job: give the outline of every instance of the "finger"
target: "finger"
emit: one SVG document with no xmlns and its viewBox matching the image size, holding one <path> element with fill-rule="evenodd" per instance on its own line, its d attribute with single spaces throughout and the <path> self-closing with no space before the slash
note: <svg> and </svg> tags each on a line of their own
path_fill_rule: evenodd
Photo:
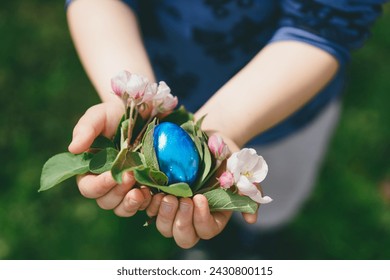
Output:
<svg viewBox="0 0 390 280">
<path fill-rule="evenodd" d="M 144 210 L 149 206 L 152 197 L 151 192 L 149 188 L 145 186 L 141 186 L 140 191 L 143 193 L 144 199 L 145 197 L 144 201 L 140 207 L 139 210 Z"/>
<path fill-rule="evenodd" d="M 123 217 L 130 217 L 136 214 L 138 210 L 140 210 L 141 205 L 143 204 L 146 198 L 141 190 L 137 188 L 130 190 L 126 195 L 120 204 L 114 209 L 114 213 L 118 216 Z"/>
<path fill-rule="evenodd" d="M 209 208 L 207 199 L 202 195 L 197 195 L 193 197 L 194 205 L 194 224 L 196 232 L 199 237 L 203 239 L 210 239 L 218 234 L 223 230 L 227 223 L 232 213 L 228 211 L 223 211 L 215 212 L 211 214 Z"/>
<path fill-rule="evenodd" d="M 146 209 L 146 212 L 149 217 L 153 217 L 157 216 L 160 206 L 162 200 L 165 195 L 164 193 L 160 193 L 153 195 L 153 196 L 150 203 Z"/>
<path fill-rule="evenodd" d="M 76 125 L 73 131 L 73 138 L 68 148 L 70 152 L 75 154 L 79 153 L 84 152 L 88 149 L 93 142 L 95 138 L 103 132 L 106 121 L 106 112 L 101 103 L 92 107 L 88 109 L 85 113 L 80 119 Z"/>
<path fill-rule="evenodd" d="M 258 216 L 258 212 L 257 210 L 255 214 L 243 213 L 242 214 L 242 215 L 244 219 L 247 223 L 252 224 L 256 223 Z"/>
<path fill-rule="evenodd" d="M 187 249 L 192 247 L 200 240 L 196 233 L 195 229 L 193 225 L 193 209 L 194 209 L 192 200 L 188 198 L 181 198 L 179 201 L 179 205 L 173 227 L 173 236 L 177 245 L 183 248 Z"/>
<path fill-rule="evenodd" d="M 178 207 L 178 199 L 175 197 L 171 195 L 167 195 L 165 196 L 164 196 L 161 202 L 156 222 L 156 226 L 159 231 L 163 236 L 168 237 L 172 237 L 173 233 L 172 234 L 172 229 L 174 220 Z"/>
<path fill-rule="evenodd" d="M 98 175 L 89 174 L 80 176 L 77 177 L 77 182 L 80 192 L 84 197 L 89 198 L 97 198 L 103 196 L 108 193 L 111 189 L 117 185 L 117 183 L 112 177 L 111 173 L 108 171 Z"/>
<path fill-rule="evenodd" d="M 122 179 L 122 183 L 120 184 L 115 185 L 108 193 L 96 199 L 97 204 L 101 207 L 101 208 L 106 210 L 113 209 L 119 205 L 122 201 L 125 196 L 131 189 L 134 185 L 135 184 L 135 180 L 131 173 L 125 173 Z"/>
</svg>

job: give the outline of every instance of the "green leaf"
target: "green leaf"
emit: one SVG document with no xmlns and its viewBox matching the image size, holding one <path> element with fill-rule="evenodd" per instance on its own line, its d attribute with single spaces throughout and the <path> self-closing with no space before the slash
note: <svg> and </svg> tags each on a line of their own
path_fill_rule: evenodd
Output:
<svg viewBox="0 0 390 280">
<path fill-rule="evenodd" d="M 172 184 L 168 186 L 165 186 L 161 183 L 167 183 L 168 179 L 165 174 L 160 171 L 154 170 L 150 168 L 140 168 L 133 171 L 136 181 L 140 184 L 151 187 L 156 188 L 166 193 L 174 195 L 178 197 L 191 197 L 193 194 L 188 184 L 184 183 L 178 183 Z"/>
<path fill-rule="evenodd" d="M 193 141 L 196 147 L 201 161 L 203 160 L 203 153 L 202 142 L 200 138 L 198 136 L 197 138 L 196 132 L 195 125 L 193 121 L 188 121 L 180 126 L 189 134 L 189 135 Z"/>
<path fill-rule="evenodd" d="M 186 131 L 190 136 L 195 136 L 196 134 L 195 125 L 193 121 L 191 120 L 188 121 L 180 125 L 180 127 Z"/>
<path fill-rule="evenodd" d="M 116 149 L 112 148 L 107 148 L 103 150 L 94 155 L 89 164 L 89 171 L 96 174 L 100 174 L 102 173 L 110 170 L 119 152 Z"/>
<path fill-rule="evenodd" d="M 219 188 L 206 192 L 203 194 L 207 198 L 210 209 L 210 211 L 220 211 L 222 210 L 235 211 L 247 213 L 254 214 L 258 208 L 258 204 L 248 197 L 246 196 L 242 196 L 236 193 L 235 194 L 228 190 L 224 190 Z"/>
<path fill-rule="evenodd" d="M 138 169 L 134 172 L 134 176 L 137 178 L 138 175 L 139 180 L 137 180 L 138 183 L 143 184 L 148 184 L 148 186 L 164 186 L 169 183 L 168 182 L 168 178 L 163 172 L 149 168 L 141 168 L 143 169 Z"/>
<path fill-rule="evenodd" d="M 203 115 L 196 123 L 195 126 L 197 130 L 201 130 L 201 126 L 204 120 L 207 115 Z"/>
<path fill-rule="evenodd" d="M 121 183 L 122 183 L 122 177 L 123 173 L 128 171 L 132 171 L 137 168 L 140 168 L 144 166 L 144 158 L 142 154 L 137 152 L 132 152 L 125 148 L 120 151 L 117 156 L 111 168 L 111 173 L 116 182 Z"/>
<path fill-rule="evenodd" d="M 180 108 L 174 111 L 161 120 L 161 122 L 171 122 L 176 124 L 180 126 L 184 123 L 190 120 L 192 120 L 194 119 L 193 114 L 187 111 L 184 106 L 180 106 Z"/>
<path fill-rule="evenodd" d="M 199 167 L 198 176 L 196 181 L 192 188 L 194 192 L 195 192 L 203 187 L 203 186 L 210 177 L 213 164 L 213 162 L 210 151 L 208 147 L 207 142 L 203 142 L 201 143 L 202 147 L 202 152 L 201 163 L 200 161 Z M 212 171 L 215 173 L 216 169 Z"/>
<path fill-rule="evenodd" d="M 93 155 L 89 153 L 78 154 L 76 155 L 68 152 L 64 153 L 58 154 L 52 157 L 44 164 L 41 175 L 40 182 L 40 187 L 39 192 L 47 190 L 53 187 L 67 179 L 73 176 L 86 173 L 89 171 L 89 163 Z"/>
<path fill-rule="evenodd" d="M 144 136 L 142 143 L 142 151 L 145 157 L 145 162 L 147 166 L 153 168 L 151 169 L 159 170 L 159 167 L 154 147 L 154 139 L 153 135 L 155 126 L 156 126 L 155 121 L 154 121 L 149 124 L 145 133 Z"/>
<path fill-rule="evenodd" d="M 203 173 L 201 178 L 202 183 L 205 180 L 209 173 L 211 169 L 213 161 L 211 155 L 210 151 L 208 147 L 207 142 L 202 142 L 203 150 L 203 160 L 204 166 Z"/>
<path fill-rule="evenodd" d="M 114 142 L 107 138 L 101 135 L 99 135 L 94 141 L 90 147 L 92 149 L 98 149 L 100 150 L 108 148 L 115 148 L 115 146 Z"/>
</svg>

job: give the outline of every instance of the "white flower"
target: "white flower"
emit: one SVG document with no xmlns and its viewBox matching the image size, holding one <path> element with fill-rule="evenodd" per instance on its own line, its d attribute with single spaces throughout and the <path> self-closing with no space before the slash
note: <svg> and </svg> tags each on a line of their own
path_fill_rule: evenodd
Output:
<svg viewBox="0 0 390 280">
<path fill-rule="evenodd" d="M 265 204 L 270 202 L 273 200 L 267 196 L 263 197 L 260 191 L 255 184 L 262 182 L 265 178 L 268 172 L 268 166 L 263 157 L 258 155 L 254 149 L 245 148 L 240 151 L 232 154 L 227 161 L 227 170 L 233 174 L 235 184 L 239 190 L 241 194 L 248 196 L 253 200 L 259 203 Z"/>
</svg>

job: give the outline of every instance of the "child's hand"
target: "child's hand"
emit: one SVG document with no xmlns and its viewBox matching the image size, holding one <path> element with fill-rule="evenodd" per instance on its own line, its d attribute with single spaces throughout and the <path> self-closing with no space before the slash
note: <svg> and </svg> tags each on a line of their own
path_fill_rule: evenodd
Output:
<svg viewBox="0 0 390 280">
<path fill-rule="evenodd" d="M 151 195 L 148 187 L 137 188 L 133 188 L 135 181 L 130 172 L 123 176 L 123 183 L 118 185 L 109 172 L 110 171 L 97 175 L 90 174 L 78 176 L 77 182 L 80 192 L 84 197 L 89 198 L 96 199 L 98 205 L 105 210 L 113 209 L 115 214 L 119 216 L 128 217 L 132 216 L 139 210 L 145 209 L 149 204 L 151 200 Z M 87 110 L 76 125 L 73 132 L 73 139 L 68 149 L 72 153 L 76 154 L 84 152 L 88 150 L 96 137 L 102 135 L 111 138 L 115 133 L 117 127 L 124 112 L 124 108 L 121 103 L 111 102 L 96 105 Z"/>
<path fill-rule="evenodd" d="M 153 196 L 151 201 L 146 210 L 149 217 L 156 217 L 156 227 L 163 236 L 168 237 L 173 237 L 178 246 L 185 248 L 191 248 L 201 239 L 210 239 L 222 232 L 232 215 L 232 211 L 217 211 L 211 212 L 206 197 L 200 194 L 195 195 L 193 198 L 180 198 L 170 195 L 160 193 Z M 247 223 L 255 223 L 257 219 L 257 212 L 254 214 L 242 213 L 243 217 Z M 225 137 L 224 140 L 229 146 L 230 150 L 235 151 L 239 149 L 237 145 L 232 140 Z"/>
<path fill-rule="evenodd" d="M 173 237 L 178 246 L 185 248 L 191 248 L 201 239 L 210 239 L 219 234 L 225 227 L 231 216 L 231 212 L 227 211 L 210 213 L 207 199 L 202 195 L 197 195 L 192 198 L 180 198 L 170 195 L 161 194 L 154 195 L 150 204 L 146 210 L 148 215 L 152 217 L 156 216 L 156 227 L 161 234 L 166 237 Z"/>
<path fill-rule="evenodd" d="M 149 217 L 156 217 L 156 227 L 163 236 L 168 237 L 173 237 L 178 246 L 185 248 L 191 248 L 201 239 L 211 239 L 223 231 L 233 212 L 228 211 L 220 211 L 210 212 L 207 199 L 202 195 L 198 194 L 192 198 L 178 198 L 174 196 L 160 193 L 153 196 L 152 201 L 146 210 Z M 242 214 L 247 223 L 255 223 L 257 219 L 257 214 L 246 214 Z"/>
</svg>

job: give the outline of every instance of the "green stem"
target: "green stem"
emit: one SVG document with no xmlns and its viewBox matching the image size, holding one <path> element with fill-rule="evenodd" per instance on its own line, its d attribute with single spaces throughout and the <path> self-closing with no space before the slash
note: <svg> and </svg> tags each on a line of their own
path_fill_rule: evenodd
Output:
<svg viewBox="0 0 390 280">
<path fill-rule="evenodd" d="M 142 144 L 138 144 L 137 146 L 134 145 L 136 144 L 132 145 L 136 147 L 132 149 L 133 152 L 135 152 L 139 150 L 142 146 Z"/>
<path fill-rule="evenodd" d="M 202 183 L 206 183 L 211 177 L 212 176 L 213 176 L 221 165 L 222 161 L 217 160 L 214 169 L 210 171 L 206 177 L 202 182 Z M 199 186 L 196 190 L 195 188 L 195 190 L 197 194 L 199 190 L 200 192 L 199 188 L 203 187 L 201 186 Z"/>
<path fill-rule="evenodd" d="M 196 194 L 202 194 L 215 188 L 219 185 L 219 184 L 218 180 L 215 184 L 209 187 L 202 189 L 199 190 L 194 193 Z"/>
<path fill-rule="evenodd" d="M 133 129 L 133 115 L 135 104 L 134 100 L 131 100 L 129 118 L 128 131 L 128 145 L 129 149 L 131 147 L 130 145 Z"/>
<path fill-rule="evenodd" d="M 151 122 L 153 117 L 151 116 L 150 116 L 146 123 L 143 127 L 142 129 L 136 138 L 134 142 L 134 145 L 137 146 L 141 140 L 143 134 L 147 128 L 150 122 Z"/>
</svg>

